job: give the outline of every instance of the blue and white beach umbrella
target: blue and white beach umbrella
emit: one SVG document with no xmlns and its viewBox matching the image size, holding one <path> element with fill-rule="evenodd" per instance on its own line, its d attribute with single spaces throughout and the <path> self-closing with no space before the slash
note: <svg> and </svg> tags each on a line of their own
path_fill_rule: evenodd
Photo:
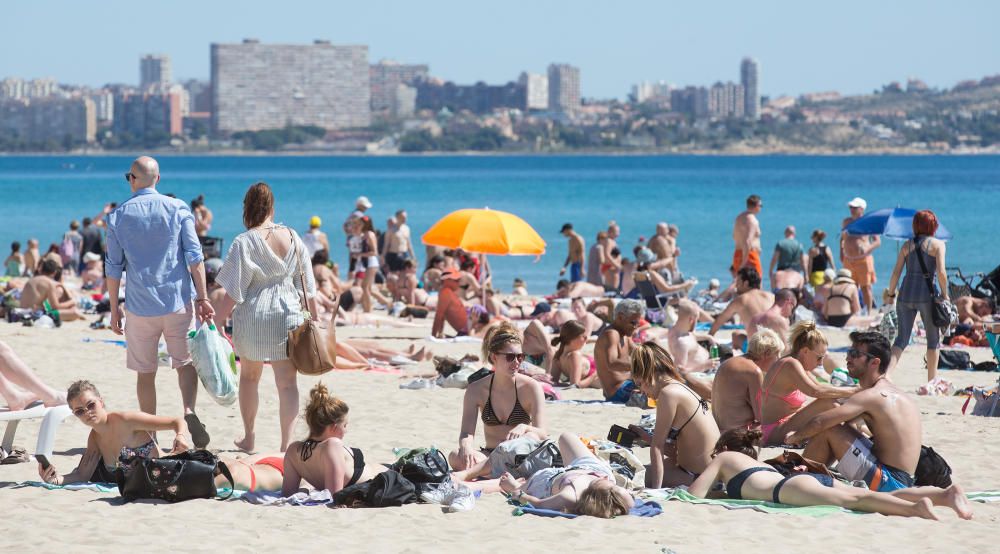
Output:
<svg viewBox="0 0 1000 554">
<path fill-rule="evenodd" d="M 897 207 L 878 210 L 867 214 L 844 227 L 848 234 L 859 235 L 880 235 L 897 240 L 908 240 L 914 237 L 912 226 L 913 218 L 917 210 Z M 940 222 L 934 237 L 946 241 L 951 239 L 952 235 Z"/>
</svg>

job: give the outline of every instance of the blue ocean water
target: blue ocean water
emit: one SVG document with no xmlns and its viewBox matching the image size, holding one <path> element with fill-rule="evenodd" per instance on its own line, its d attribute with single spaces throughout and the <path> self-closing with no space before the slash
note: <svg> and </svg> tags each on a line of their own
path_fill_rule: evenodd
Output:
<svg viewBox="0 0 1000 554">
<path fill-rule="evenodd" d="M 547 254 L 536 261 L 533 257 L 491 258 L 499 288 L 508 291 L 513 277 L 524 277 L 533 293 L 551 293 L 566 253 L 566 240 L 558 233 L 561 224 L 571 221 L 588 242 L 613 219 L 621 225 L 623 251 L 630 251 L 640 236 L 650 237 L 658 220 L 680 225 L 681 270 L 704 281 L 714 276 L 726 282 L 732 254 L 731 224 L 750 193 L 763 198 L 764 266 L 785 225 L 794 224 L 804 245 L 812 228 L 824 228 L 836 253 L 837 235 L 849 199 L 862 195 L 871 209 L 896 206 L 933 209 L 956 237 L 948 245 L 948 264 L 961 266 L 964 272 L 987 271 L 1000 264 L 998 207 L 1000 196 L 1000 157 L 859 157 L 530 156 L 518 157 L 200 157 L 166 156 L 160 158 L 162 179 L 158 190 L 189 200 L 203 193 L 216 218 L 213 233 L 229 241 L 242 230 L 242 196 L 249 185 L 261 179 L 275 188 L 277 220 L 305 231 L 310 215 L 321 215 L 337 260 L 347 259 L 340 227 L 358 195 L 367 195 L 375 205 L 371 212 L 378 227 L 398 208 L 406 208 L 416 237 L 452 209 L 486 206 L 512 212 L 527 220 L 548 243 Z M 0 157 L 0 201 L 3 207 L 0 239 L 5 255 L 10 241 L 38 237 L 44 250 L 48 244 L 59 241 L 70 220 L 95 215 L 106 202 L 126 200 L 130 193 L 123 177 L 132 159 L 124 157 L 37 156 L 33 157 Z M 894 262 L 897 243 L 887 239 L 875 254 L 879 282 L 886 284 Z"/>
</svg>

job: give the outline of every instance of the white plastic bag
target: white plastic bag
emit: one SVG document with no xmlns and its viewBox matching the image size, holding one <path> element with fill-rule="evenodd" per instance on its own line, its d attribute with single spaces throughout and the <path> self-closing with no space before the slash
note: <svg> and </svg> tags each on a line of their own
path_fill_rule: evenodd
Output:
<svg viewBox="0 0 1000 554">
<path fill-rule="evenodd" d="M 226 406 L 232 405 L 236 401 L 238 394 L 238 372 L 233 348 L 227 339 L 221 335 L 214 325 L 210 324 L 201 326 L 198 330 L 189 332 L 188 343 L 194 366 L 205 389 L 214 400 L 221 405 Z"/>
</svg>

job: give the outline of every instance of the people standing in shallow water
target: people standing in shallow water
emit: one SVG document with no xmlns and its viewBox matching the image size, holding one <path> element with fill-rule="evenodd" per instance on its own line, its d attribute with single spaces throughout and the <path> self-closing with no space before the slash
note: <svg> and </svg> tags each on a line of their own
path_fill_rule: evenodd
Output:
<svg viewBox="0 0 1000 554">
<path fill-rule="evenodd" d="M 714 450 L 713 459 L 704 472 L 688 489 L 688 493 L 704 499 L 717 482 L 724 482 L 727 496 L 732 499 L 765 501 L 796 506 L 832 505 L 859 511 L 937 520 L 932 505 L 951 508 L 961 519 L 971 519 L 974 513 L 961 487 L 953 485 L 947 489 L 923 487 L 898 490 L 892 493 L 877 492 L 840 483 L 828 475 L 801 473 L 784 476 L 769 465 L 757 461 L 760 432 L 756 430 L 734 429 L 723 433 Z"/>
<path fill-rule="evenodd" d="M 328 490 L 332 495 L 352 485 L 369 481 L 377 474 L 386 470 L 384 466 L 366 463 L 361 449 L 347 446 L 344 440 L 349 424 L 349 407 L 345 402 L 331 395 L 324 383 L 319 383 L 310 391 L 310 400 L 305 411 L 304 418 L 309 428 L 308 439 L 291 443 L 284 457 L 285 470 L 283 484 L 281 488 L 284 497 L 298 492 L 302 479 L 318 490 Z"/>
</svg>

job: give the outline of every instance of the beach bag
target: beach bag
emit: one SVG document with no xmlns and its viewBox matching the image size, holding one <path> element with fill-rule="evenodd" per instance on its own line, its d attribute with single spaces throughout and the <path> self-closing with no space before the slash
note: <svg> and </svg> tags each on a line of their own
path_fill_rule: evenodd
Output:
<svg viewBox="0 0 1000 554">
<path fill-rule="evenodd" d="M 307 317 L 302 324 L 288 332 L 287 353 L 290 360 L 299 373 L 312 376 L 321 375 L 333 369 L 336 361 L 336 342 L 334 326 L 322 327 L 315 321 Z M 308 313 L 308 308 L 306 300 L 306 284 L 302 265 L 297 254 L 297 244 L 296 237 L 289 231 L 292 236 L 293 257 L 297 260 L 299 268 L 299 279 L 301 286 L 300 302 L 303 313 Z"/>
<path fill-rule="evenodd" d="M 337 506 L 343 506 L 353 508 L 366 506 L 366 500 L 372 481 L 366 481 L 362 483 L 357 483 L 348 487 L 343 488 L 332 496 L 333 503 Z"/>
<path fill-rule="evenodd" d="M 415 484 L 440 483 L 449 478 L 449 465 L 447 459 L 442 452 L 435 448 L 428 449 L 414 449 L 403 454 L 390 468 Z"/>
<path fill-rule="evenodd" d="M 883 314 L 878 327 L 878 332 L 891 344 L 894 342 L 898 333 L 898 315 L 895 309 L 889 309 L 883 313 Z"/>
<path fill-rule="evenodd" d="M 929 273 L 920 248 L 920 242 L 914 237 L 914 249 L 923 274 L 924 279 L 930 293 L 932 300 L 932 321 L 934 325 L 940 329 L 945 330 L 957 324 L 958 315 L 955 307 L 950 301 L 938 296 L 935 292 L 933 285 L 933 277 Z"/>
<path fill-rule="evenodd" d="M 417 502 L 418 498 L 416 485 L 399 473 L 390 469 L 376 475 L 371 481 L 366 495 L 365 504 L 370 507 L 394 507 Z"/>
<path fill-rule="evenodd" d="M 563 467 L 564 465 L 561 454 L 555 442 L 551 439 L 542 442 L 539 446 L 522 459 L 515 469 L 511 473 L 517 478 L 527 478 L 541 470 L 554 467 Z"/>
<path fill-rule="evenodd" d="M 238 371 L 235 355 L 231 344 L 217 329 L 213 324 L 201 325 L 198 330 L 189 332 L 187 340 L 193 363 L 203 386 L 210 396 L 219 404 L 223 406 L 231 406 L 238 398 Z"/>
<path fill-rule="evenodd" d="M 190 450 L 178 454 L 159 458 L 136 458 L 126 470 L 117 472 L 119 493 L 126 503 L 138 499 L 161 499 L 171 503 L 198 498 L 215 498 L 218 492 L 215 483 L 216 472 L 220 471 L 230 481 L 230 492 L 234 486 L 234 480 L 227 466 L 219 461 L 215 455 L 206 450 Z"/>
<path fill-rule="evenodd" d="M 967 351 L 939 349 L 939 369 L 955 369 L 966 370 L 973 367 L 972 361 L 969 353 Z"/>
<path fill-rule="evenodd" d="M 972 394 L 966 401 L 962 409 L 964 415 L 970 400 L 974 398 L 976 403 L 972 411 L 971 415 L 988 417 L 1000 417 L 1000 393 L 998 393 L 998 388 L 988 389 L 982 389 L 977 387 L 972 389 Z"/>
<path fill-rule="evenodd" d="M 594 451 L 596 457 L 607 462 L 610 466 L 615 477 L 615 484 L 628 489 L 639 489 L 645 487 L 645 477 L 646 467 L 631 450 L 608 440 L 591 439 L 588 446 Z"/>
<path fill-rule="evenodd" d="M 915 479 L 914 486 L 932 486 L 940 488 L 945 488 L 950 487 L 952 483 L 951 477 L 952 470 L 950 466 L 944 459 L 930 447 L 922 445 L 918 464 L 914 475 Z"/>
<path fill-rule="evenodd" d="M 502 442 L 490 453 L 489 459 L 491 467 L 492 478 L 498 478 L 506 472 L 510 473 L 516 478 L 528 478 L 536 471 L 549 467 L 561 467 L 562 461 L 554 441 L 540 441 L 533 437 L 523 436 Z"/>
</svg>

